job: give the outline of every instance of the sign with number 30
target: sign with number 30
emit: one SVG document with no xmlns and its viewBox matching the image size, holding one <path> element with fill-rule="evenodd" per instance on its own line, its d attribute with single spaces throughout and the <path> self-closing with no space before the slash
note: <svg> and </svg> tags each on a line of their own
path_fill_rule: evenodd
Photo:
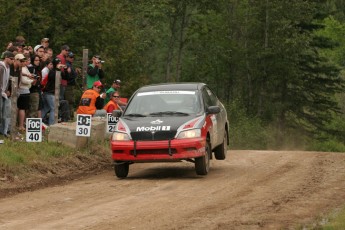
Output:
<svg viewBox="0 0 345 230">
<path fill-rule="evenodd" d="M 76 136 L 79 136 L 90 137 L 91 133 L 91 115 L 82 114 L 78 114 L 77 117 L 77 123 L 76 132 Z"/>
</svg>

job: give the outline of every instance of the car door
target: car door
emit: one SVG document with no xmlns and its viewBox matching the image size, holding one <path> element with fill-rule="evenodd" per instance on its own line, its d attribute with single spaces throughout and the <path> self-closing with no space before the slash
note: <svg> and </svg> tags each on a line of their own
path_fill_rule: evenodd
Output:
<svg viewBox="0 0 345 230">
<path fill-rule="evenodd" d="M 221 138 L 223 134 L 220 127 L 222 118 L 221 120 L 221 115 L 220 113 L 218 114 L 209 114 L 207 115 L 212 123 L 211 136 L 211 142 L 212 148 L 213 148 L 219 144 L 221 142 L 222 138 Z M 206 86 L 204 86 L 202 90 L 203 99 L 204 101 L 205 109 L 210 106 L 217 106 L 217 99 L 211 90 Z"/>
</svg>

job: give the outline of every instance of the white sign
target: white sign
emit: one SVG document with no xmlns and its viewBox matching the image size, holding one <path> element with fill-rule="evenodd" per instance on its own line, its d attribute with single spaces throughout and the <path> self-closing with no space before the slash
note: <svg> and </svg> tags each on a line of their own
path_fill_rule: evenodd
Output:
<svg viewBox="0 0 345 230">
<path fill-rule="evenodd" d="M 27 118 L 26 121 L 26 142 L 42 142 L 42 119 L 40 118 Z"/>
<path fill-rule="evenodd" d="M 115 127 L 119 119 L 118 117 L 113 117 L 111 113 L 107 113 L 107 132 L 109 133 L 113 133 L 115 131 Z"/>
<path fill-rule="evenodd" d="M 91 133 L 91 115 L 83 114 L 78 114 L 77 117 L 77 123 L 76 132 L 76 136 L 79 136 L 90 137 Z"/>
</svg>

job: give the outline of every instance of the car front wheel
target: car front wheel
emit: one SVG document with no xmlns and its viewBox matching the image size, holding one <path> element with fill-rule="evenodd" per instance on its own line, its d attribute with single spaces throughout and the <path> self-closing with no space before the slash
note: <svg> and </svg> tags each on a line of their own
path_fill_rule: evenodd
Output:
<svg viewBox="0 0 345 230">
<path fill-rule="evenodd" d="M 129 163 L 127 162 L 113 162 L 115 163 L 114 166 L 115 174 L 117 177 L 122 179 L 127 177 L 129 170 Z"/>
<path fill-rule="evenodd" d="M 201 157 L 197 158 L 195 158 L 195 166 L 196 174 L 199 175 L 207 175 L 209 170 L 210 164 L 211 149 L 210 144 L 211 143 L 207 142 L 205 148 L 205 155 Z"/>
</svg>

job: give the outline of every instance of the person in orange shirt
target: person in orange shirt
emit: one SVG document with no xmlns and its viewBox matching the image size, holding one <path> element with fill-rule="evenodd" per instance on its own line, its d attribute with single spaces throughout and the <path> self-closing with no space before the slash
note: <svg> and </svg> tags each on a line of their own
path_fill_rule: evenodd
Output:
<svg viewBox="0 0 345 230">
<path fill-rule="evenodd" d="M 100 93 L 103 87 L 102 83 L 100 81 L 96 81 L 95 83 L 94 81 L 92 88 L 85 91 L 82 96 L 80 100 L 79 106 L 77 110 L 77 114 L 89 114 L 93 116 L 106 116 L 106 112 L 103 108 L 104 104 L 104 99 L 106 96 L 105 92 L 100 94 Z"/>
<path fill-rule="evenodd" d="M 105 105 L 103 109 L 107 111 L 107 113 L 112 113 L 113 110 L 121 110 L 122 112 L 122 108 L 119 106 L 120 96 L 119 94 L 116 90 L 115 93 L 114 91 L 110 97 L 110 101 Z"/>
</svg>

